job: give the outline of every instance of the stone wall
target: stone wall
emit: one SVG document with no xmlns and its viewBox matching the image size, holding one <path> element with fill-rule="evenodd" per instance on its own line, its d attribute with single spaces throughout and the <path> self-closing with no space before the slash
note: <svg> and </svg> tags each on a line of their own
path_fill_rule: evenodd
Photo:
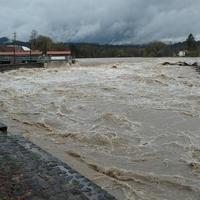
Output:
<svg viewBox="0 0 200 200">
<path fill-rule="evenodd" d="M 30 63 L 26 64 L 12 64 L 4 65 L 0 65 L 0 72 L 8 71 L 11 70 L 15 70 L 21 68 L 42 68 L 44 67 L 44 63 Z"/>
<path fill-rule="evenodd" d="M 39 147 L 28 141 L 24 138 L 20 136 L 16 136 L 12 134 L 6 134 L 5 125 L 0 124 L 0 199 L 33 200 L 116 200 L 113 196 L 83 176 L 66 164 L 44 151 Z"/>
</svg>

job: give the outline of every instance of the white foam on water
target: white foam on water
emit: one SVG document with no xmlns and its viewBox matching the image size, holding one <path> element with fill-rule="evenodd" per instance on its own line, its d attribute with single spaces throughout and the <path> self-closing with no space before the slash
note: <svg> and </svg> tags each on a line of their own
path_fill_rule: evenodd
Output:
<svg viewBox="0 0 200 200">
<path fill-rule="evenodd" d="M 32 69 L 21 69 L 0 74 L 0 120 L 9 125 L 11 131 L 20 132 L 25 136 L 41 144 L 47 144 L 49 151 L 54 151 L 51 145 L 56 145 L 56 151 L 58 156 L 65 152 L 73 160 L 78 160 L 89 169 L 102 174 L 102 180 L 98 183 L 114 194 L 120 199 L 126 200 L 131 199 L 179 200 L 186 199 L 199 200 L 200 196 L 200 152 L 199 148 L 200 142 L 200 84 L 199 80 L 200 76 L 193 68 L 180 66 L 161 66 L 164 61 L 177 62 L 178 58 L 147 59 L 139 58 L 111 59 L 87 59 L 79 60 L 79 65 L 70 68 Z M 196 59 L 180 58 L 195 63 Z M 111 180 L 109 185 L 105 184 L 107 178 Z"/>
</svg>

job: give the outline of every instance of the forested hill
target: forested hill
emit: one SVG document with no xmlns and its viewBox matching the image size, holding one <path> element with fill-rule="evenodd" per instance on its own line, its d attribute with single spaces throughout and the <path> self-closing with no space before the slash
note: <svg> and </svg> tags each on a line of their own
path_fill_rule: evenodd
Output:
<svg viewBox="0 0 200 200">
<path fill-rule="evenodd" d="M 189 41 L 191 40 L 172 44 L 168 44 L 161 42 L 153 42 L 148 44 L 142 45 L 104 45 L 96 44 L 80 43 L 74 44 L 76 43 L 66 43 L 66 44 L 72 51 L 76 56 L 81 58 L 88 57 L 86 58 L 95 57 L 166 57 L 177 56 L 177 54 L 181 51 L 186 51 L 186 56 L 200 56 L 200 41 Z"/>
<path fill-rule="evenodd" d="M 177 56 L 179 51 L 186 51 L 186 56 L 200 56 L 200 41 L 196 41 L 193 35 L 191 33 L 184 42 L 181 42 L 172 44 L 168 44 L 161 42 L 153 42 L 148 44 L 142 45 L 116 45 L 102 44 L 80 43 L 72 43 L 54 42 L 50 37 L 41 35 L 32 37 L 28 42 L 19 41 L 15 41 L 15 45 L 20 45 L 30 47 L 34 50 L 40 50 L 44 52 L 44 53 L 49 50 L 66 50 L 71 49 L 73 56 L 81 58 L 108 57 L 166 57 Z M 7 45 L 14 43 L 7 38 L 3 36 L 0 40 L 0 45 Z"/>
<path fill-rule="evenodd" d="M 1 37 L 0 40 L 0 45 L 13 45 L 13 41 L 6 37 Z M 25 42 L 17 40 L 15 42 L 16 45 L 25 46 L 29 47 L 30 45 L 30 43 L 29 42 Z"/>
<path fill-rule="evenodd" d="M 93 57 L 132 57 L 161 56 L 166 56 L 164 55 L 170 56 L 174 54 L 170 51 L 170 47 L 167 45 L 161 42 L 155 42 L 147 45 L 110 45 L 106 44 L 104 45 L 98 44 L 78 43 L 79 44 L 74 43 L 68 44 L 70 43 L 66 43 L 72 51 L 76 56 L 81 58 L 88 57 L 88 58 Z"/>
</svg>

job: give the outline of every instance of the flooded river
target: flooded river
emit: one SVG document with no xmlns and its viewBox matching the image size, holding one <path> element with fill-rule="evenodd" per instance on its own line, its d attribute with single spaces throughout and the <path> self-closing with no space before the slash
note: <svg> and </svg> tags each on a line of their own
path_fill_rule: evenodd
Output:
<svg viewBox="0 0 200 200">
<path fill-rule="evenodd" d="M 44 69 L 23 69 L 0 73 L 0 120 L 8 125 L 11 132 L 22 134 L 27 138 L 58 157 L 113 194 L 120 200 L 200 200 L 200 75 L 192 67 L 170 66 L 162 66 L 161 63 L 166 61 L 175 62 L 181 58 L 146 59 L 140 58 L 128 58 L 126 59 L 80 59 L 76 66 Z M 196 61 L 197 59 L 181 59 L 181 61 Z"/>
</svg>

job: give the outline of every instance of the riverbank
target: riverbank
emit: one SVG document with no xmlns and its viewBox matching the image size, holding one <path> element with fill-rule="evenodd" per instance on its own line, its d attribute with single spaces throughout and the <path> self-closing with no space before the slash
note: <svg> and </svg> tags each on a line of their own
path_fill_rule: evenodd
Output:
<svg viewBox="0 0 200 200">
<path fill-rule="evenodd" d="M 26 64 L 4 64 L 2 65 L 1 63 L 0 68 L 0 72 L 4 72 L 12 70 L 16 70 L 22 68 L 32 69 L 33 68 L 43 68 L 44 66 L 44 64 L 42 63 L 30 63 Z"/>
<path fill-rule="evenodd" d="M 16 200 L 25 199 L 33 200 L 37 199 L 48 200 L 62 200 L 66 199 L 71 200 L 115 200 L 115 198 L 110 195 L 92 182 L 81 175 L 66 164 L 63 163 L 26 139 L 21 136 L 6 133 L 6 126 L 0 123 L 0 199 L 4 199 L 6 200 L 11 199 Z"/>
</svg>

